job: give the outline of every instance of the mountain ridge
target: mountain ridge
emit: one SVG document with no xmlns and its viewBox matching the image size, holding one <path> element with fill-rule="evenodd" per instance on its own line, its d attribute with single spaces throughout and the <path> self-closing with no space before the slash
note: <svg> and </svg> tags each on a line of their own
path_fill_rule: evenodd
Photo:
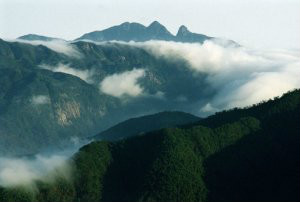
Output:
<svg viewBox="0 0 300 202">
<path fill-rule="evenodd" d="M 83 35 L 75 40 L 82 40 L 105 41 L 113 40 L 126 41 L 132 41 L 141 42 L 151 40 L 160 40 L 180 42 L 202 43 L 206 40 L 212 39 L 214 38 L 201 34 L 197 34 L 191 32 L 183 25 L 179 27 L 177 35 L 174 35 L 168 31 L 166 27 L 157 21 L 154 21 L 147 27 L 139 23 L 133 22 L 132 23 L 126 22 L 103 30 L 90 32 Z M 186 35 L 178 35 L 183 28 L 187 29 L 186 30 Z"/>
<path fill-rule="evenodd" d="M 177 111 L 165 111 L 154 114 L 146 115 L 133 118 L 123 121 L 104 131 L 97 135 L 92 137 L 93 139 L 108 140 L 116 140 L 131 137 L 131 136 L 143 134 L 150 131 L 157 130 L 162 128 L 171 127 L 175 127 L 177 126 L 195 122 L 200 120 L 201 118 L 188 113 Z"/>
<path fill-rule="evenodd" d="M 179 42 L 198 43 L 202 43 L 206 40 L 214 39 L 214 37 L 207 36 L 203 34 L 194 33 L 189 31 L 185 25 L 181 25 L 178 30 L 176 35 L 174 35 L 163 25 L 157 21 L 154 21 L 147 26 L 136 22 L 124 22 L 118 25 L 112 26 L 102 30 L 98 30 L 86 33 L 79 37 L 70 41 L 86 40 L 90 40 L 99 42 L 108 41 L 123 41 L 127 42 L 131 41 L 142 42 L 152 40 L 159 40 Z M 65 41 L 64 39 L 35 34 L 27 34 L 16 38 L 21 40 L 36 41 L 44 41 L 48 42 L 54 40 L 61 40 Z"/>
</svg>

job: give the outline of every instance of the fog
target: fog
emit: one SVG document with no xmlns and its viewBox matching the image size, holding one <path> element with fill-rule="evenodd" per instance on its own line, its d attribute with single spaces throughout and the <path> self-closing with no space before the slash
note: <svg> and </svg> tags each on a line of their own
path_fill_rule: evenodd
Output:
<svg viewBox="0 0 300 202">
<path fill-rule="evenodd" d="M 6 187 L 10 187 L 23 186 L 29 189 L 34 190 L 36 187 L 36 181 L 43 181 L 47 183 L 53 183 L 56 177 L 63 178 L 67 180 L 72 180 L 72 162 L 70 159 L 78 150 L 82 146 L 87 144 L 93 140 L 86 140 L 80 139 L 76 137 L 71 137 L 68 144 L 69 146 L 64 149 L 58 150 L 59 149 L 44 148 L 42 152 L 33 155 L 19 156 L 4 156 L 0 157 L 0 186 Z"/>
</svg>

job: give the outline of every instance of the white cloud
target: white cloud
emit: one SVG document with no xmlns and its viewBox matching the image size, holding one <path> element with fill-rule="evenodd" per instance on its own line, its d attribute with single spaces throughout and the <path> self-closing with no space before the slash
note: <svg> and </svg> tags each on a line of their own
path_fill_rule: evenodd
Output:
<svg viewBox="0 0 300 202">
<path fill-rule="evenodd" d="M 210 111 L 212 112 L 233 107 L 242 107 L 254 104 L 263 100 L 267 100 L 275 96 L 279 96 L 289 90 L 300 88 L 300 50 L 282 50 L 278 49 L 272 50 L 260 50 L 239 46 L 234 46 L 223 41 L 211 41 L 206 41 L 202 44 L 194 43 L 182 43 L 166 41 L 128 42 L 118 42 L 118 41 L 107 43 L 105 42 L 95 43 L 99 45 L 111 45 L 114 43 L 129 45 L 144 49 L 156 57 L 163 58 L 169 60 L 184 60 L 188 64 L 187 66 L 195 75 L 192 79 L 200 79 L 196 75 L 206 74 L 206 84 L 204 87 L 210 89 L 214 93 L 205 104 L 201 104 L 199 112 L 202 113 Z M 114 89 L 120 89 L 119 84 L 121 81 L 115 81 L 116 85 L 106 85 L 103 91 L 107 90 L 108 94 L 116 96 L 121 96 L 122 92 Z M 184 95 L 185 92 L 179 92 Z"/>
<path fill-rule="evenodd" d="M 213 112 L 217 109 L 226 109 L 234 107 L 244 107 L 281 95 L 289 90 L 300 88 L 300 52 L 287 50 L 254 50 L 243 47 L 227 46 L 222 43 L 220 44 L 215 41 L 206 41 L 202 44 L 197 44 L 181 43 L 161 41 L 151 41 L 143 43 L 130 43 L 137 46 L 143 47 L 155 56 L 171 60 L 178 59 L 183 59 L 189 64 L 188 67 L 197 74 L 207 74 L 206 83 L 217 92 L 209 102 L 202 106 L 199 112 Z"/>
<path fill-rule="evenodd" d="M 276 71 L 252 73 L 249 77 L 249 80 L 245 81 L 240 85 L 233 86 L 233 88 L 229 90 L 224 89 L 220 91 L 213 101 L 215 105 L 225 106 L 227 108 L 248 106 L 258 102 L 272 98 L 276 96 L 279 96 L 288 91 L 296 88 L 300 88 L 300 63 L 296 63 L 285 67 Z"/>
<path fill-rule="evenodd" d="M 100 84 L 100 89 L 102 92 L 112 96 L 119 97 L 126 95 L 135 97 L 136 96 L 141 95 L 143 91 L 143 88 L 137 83 L 140 78 L 144 76 L 146 70 L 142 69 L 133 69 L 133 70 L 120 73 L 118 73 L 105 77 Z"/>
<path fill-rule="evenodd" d="M 63 64 L 59 64 L 55 66 L 51 66 L 44 64 L 40 65 L 41 68 L 50 70 L 54 72 L 60 72 L 72 75 L 78 77 L 83 80 L 87 82 L 88 83 L 93 83 L 92 76 L 94 75 L 94 71 L 92 70 L 82 70 L 71 68 L 70 66 Z"/>
<path fill-rule="evenodd" d="M 56 52 L 64 54 L 68 56 L 73 57 L 80 58 L 81 56 L 81 54 L 73 44 L 69 42 L 62 40 L 41 41 L 36 40 L 34 41 L 32 41 L 19 39 L 15 39 L 17 40 L 12 40 L 17 42 L 30 44 L 36 46 L 41 45 L 45 46 L 50 49 Z"/>
<path fill-rule="evenodd" d="M 50 99 L 48 95 L 34 95 L 36 96 L 32 96 L 31 100 L 32 104 L 37 105 L 49 104 L 50 103 Z"/>
</svg>

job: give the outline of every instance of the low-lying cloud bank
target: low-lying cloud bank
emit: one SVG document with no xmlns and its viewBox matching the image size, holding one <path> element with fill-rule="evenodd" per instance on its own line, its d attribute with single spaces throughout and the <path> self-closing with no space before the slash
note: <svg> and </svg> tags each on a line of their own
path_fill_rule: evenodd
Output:
<svg viewBox="0 0 300 202">
<path fill-rule="evenodd" d="M 287 91 L 300 87 L 300 52 L 288 50 L 255 50 L 240 46 L 234 46 L 223 41 L 206 41 L 202 44 L 196 43 L 185 43 L 166 41 L 126 42 L 122 42 L 114 41 L 109 43 L 105 42 L 92 42 L 101 46 L 111 45 L 117 43 L 142 48 L 156 57 L 163 58 L 167 60 L 184 60 L 188 64 L 187 66 L 195 75 L 192 79 L 199 79 L 197 75 L 203 74 L 207 75 L 205 80 L 208 88 L 215 94 L 211 97 L 208 102 L 199 106 L 199 113 L 209 114 L 219 110 L 235 107 L 242 107 L 246 106 L 281 95 Z M 112 96 L 121 98 L 125 96 L 138 97 L 148 90 L 138 84 L 138 79 L 142 78 L 145 70 L 141 69 L 135 69 L 131 71 L 120 72 L 107 76 L 100 82 L 99 87 L 102 92 Z M 36 45 L 44 45 L 58 52 L 71 56 L 75 56 L 80 54 L 73 44 L 65 41 L 52 41 L 48 42 L 40 41 L 26 41 L 22 40 L 23 43 L 28 43 Z M 89 83 L 92 83 L 93 70 L 78 70 L 65 65 L 60 64 L 55 67 L 45 66 L 41 67 L 54 71 L 67 73 L 78 77 Z M 180 92 L 183 96 L 185 92 Z"/>
<path fill-rule="evenodd" d="M 78 50 L 72 43 L 62 40 L 41 41 L 37 40 L 31 41 L 27 40 L 18 39 L 14 40 L 11 40 L 16 42 L 30 44 L 35 46 L 42 45 L 58 53 L 61 53 L 70 57 L 80 58 L 82 56 L 80 52 Z"/>
<path fill-rule="evenodd" d="M 78 77 L 83 80 L 87 82 L 88 83 L 93 83 L 93 79 L 92 78 L 94 74 L 94 71 L 92 70 L 81 70 L 73 68 L 72 68 L 68 65 L 63 64 L 59 64 L 55 66 L 45 65 L 47 64 L 44 64 L 40 65 L 41 68 L 53 71 L 54 72 L 60 72 L 72 75 Z"/>
<path fill-rule="evenodd" d="M 142 94 L 143 93 L 143 89 L 138 83 L 138 79 L 142 78 L 145 74 L 145 70 L 143 69 L 133 69 L 133 70 L 120 73 L 118 73 L 105 77 L 102 81 L 99 86 L 102 92 L 115 97 L 121 97 L 125 95 L 132 96 L 134 97 Z"/>
<path fill-rule="evenodd" d="M 130 42 L 131 45 L 142 47 L 157 57 L 162 57 L 169 60 L 175 60 L 179 58 L 184 60 L 189 64 L 188 67 L 197 74 L 207 74 L 206 83 L 216 92 L 212 99 L 201 108 L 199 112 L 212 113 L 218 110 L 226 109 L 234 107 L 243 107 L 257 103 L 274 97 L 279 96 L 288 91 L 296 88 L 300 88 L 300 52 L 285 50 L 254 50 L 243 47 L 231 46 L 225 46 L 214 41 L 206 41 L 202 44 L 197 44 L 181 43 L 161 41 L 151 41 L 143 43 L 136 43 Z"/>
<path fill-rule="evenodd" d="M 281 95 L 289 90 L 300 88 L 300 52 L 288 50 L 255 50 L 240 46 L 234 46 L 229 43 L 208 40 L 202 44 L 196 43 L 185 43 L 165 41 L 129 42 L 124 42 L 114 41 L 109 43 L 105 42 L 92 42 L 98 45 L 104 46 L 116 43 L 128 45 L 144 49 L 156 57 L 163 58 L 167 60 L 184 60 L 188 64 L 187 67 L 194 72 L 195 77 L 190 79 L 198 79 L 197 75 L 203 74 L 207 75 L 205 80 L 207 85 L 214 93 L 207 103 L 199 107 L 199 113 L 208 114 L 220 110 L 236 107 L 242 107 L 250 105 Z M 133 69 L 135 70 L 112 74 L 106 77 L 100 82 L 99 87 L 102 92 L 115 97 L 124 97 L 124 95 L 134 97 L 143 95 L 144 88 L 138 84 L 138 79 L 142 78 L 146 70 L 140 69 Z M 57 71 L 71 74 L 79 77 L 87 82 L 91 83 L 91 77 L 93 73 L 88 70 L 76 70 L 66 65 L 58 65 L 60 66 L 48 68 Z M 66 55 L 68 51 L 61 49 Z"/>
</svg>

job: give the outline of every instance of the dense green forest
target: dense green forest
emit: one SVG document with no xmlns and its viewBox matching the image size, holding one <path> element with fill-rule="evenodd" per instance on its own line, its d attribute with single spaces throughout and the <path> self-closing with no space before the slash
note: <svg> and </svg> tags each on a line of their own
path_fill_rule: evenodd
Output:
<svg viewBox="0 0 300 202">
<path fill-rule="evenodd" d="M 52 183 L 41 180 L 35 183 L 36 187 L 30 189 L 26 187 L 0 188 L 0 201 L 6 202 L 15 201 L 71 201 L 75 202 L 90 201 L 176 201 L 180 202 L 197 201 L 215 202 L 222 201 L 299 201 L 300 179 L 300 142 L 299 138 L 300 124 L 300 89 L 284 94 L 281 98 L 277 98 L 243 109 L 234 109 L 216 114 L 205 119 L 181 127 L 160 129 L 137 136 L 113 142 L 105 141 L 95 141 L 81 148 L 70 160 L 73 178 L 67 179 L 57 175 Z"/>
</svg>

